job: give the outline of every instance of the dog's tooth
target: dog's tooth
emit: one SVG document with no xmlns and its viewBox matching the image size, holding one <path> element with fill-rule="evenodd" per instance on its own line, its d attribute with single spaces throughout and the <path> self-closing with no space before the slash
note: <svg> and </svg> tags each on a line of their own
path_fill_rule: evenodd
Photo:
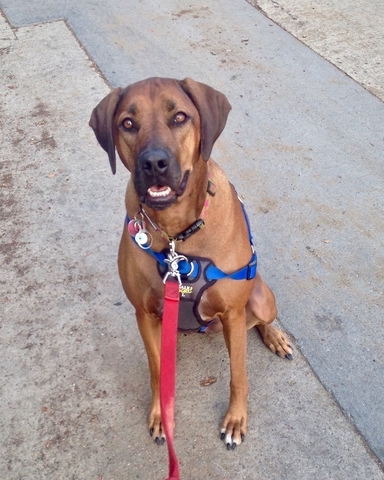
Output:
<svg viewBox="0 0 384 480">
<path fill-rule="evenodd" d="M 168 186 L 165 190 L 161 191 L 155 191 L 151 190 L 151 188 L 148 189 L 148 193 L 151 194 L 149 195 L 156 198 L 157 197 L 165 197 L 170 194 L 171 190 L 170 186 L 169 188 Z"/>
</svg>

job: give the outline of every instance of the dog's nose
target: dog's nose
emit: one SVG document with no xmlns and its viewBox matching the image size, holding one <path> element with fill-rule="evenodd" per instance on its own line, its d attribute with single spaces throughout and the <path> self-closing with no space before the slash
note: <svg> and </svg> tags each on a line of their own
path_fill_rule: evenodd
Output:
<svg viewBox="0 0 384 480">
<path fill-rule="evenodd" d="M 141 153 L 138 158 L 138 164 L 145 173 L 149 175 L 158 174 L 165 174 L 168 169 L 169 165 L 169 156 L 167 152 L 161 149 L 153 149 L 149 150 L 146 150 Z"/>
</svg>

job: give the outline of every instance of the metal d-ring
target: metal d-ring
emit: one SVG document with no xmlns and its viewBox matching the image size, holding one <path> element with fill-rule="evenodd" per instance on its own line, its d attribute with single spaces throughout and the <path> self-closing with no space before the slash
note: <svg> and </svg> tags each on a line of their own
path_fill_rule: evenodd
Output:
<svg viewBox="0 0 384 480">
<path fill-rule="evenodd" d="M 195 268 L 193 260 L 191 263 L 190 261 L 190 266 L 191 268 L 189 272 L 189 273 L 186 274 L 188 277 L 192 274 Z"/>
</svg>

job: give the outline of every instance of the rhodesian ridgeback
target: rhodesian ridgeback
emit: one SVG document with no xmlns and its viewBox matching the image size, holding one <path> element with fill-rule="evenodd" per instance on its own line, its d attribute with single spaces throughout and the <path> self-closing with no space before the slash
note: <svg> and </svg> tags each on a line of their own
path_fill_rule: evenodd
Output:
<svg viewBox="0 0 384 480">
<path fill-rule="evenodd" d="M 230 450 L 241 444 L 247 431 L 247 407 L 248 385 L 246 369 L 246 347 L 247 329 L 257 327 L 267 347 L 282 358 L 292 359 L 292 350 L 286 337 L 271 325 L 277 314 L 274 295 L 256 270 L 256 259 L 246 214 L 234 188 L 222 170 L 211 157 L 213 145 L 223 130 L 231 107 L 225 95 L 206 85 L 187 78 L 181 81 L 172 79 L 150 78 L 124 88 L 116 88 L 99 103 L 93 111 L 90 122 L 99 143 L 108 154 L 112 172 L 116 171 L 115 148 L 123 164 L 131 173 L 127 188 L 125 201 L 127 214 L 118 255 L 118 268 L 124 290 L 135 309 L 138 325 L 148 355 L 152 394 L 152 402 L 149 417 L 149 431 L 157 443 L 164 443 L 159 396 L 160 343 L 164 285 L 163 280 L 169 271 L 170 258 L 177 258 L 174 274 L 180 283 L 181 299 L 185 298 L 185 315 L 194 318 L 186 321 L 179 318 L 180 329 L 210 333 L 223 332 L 229 353 L 231 378 L 229 406 L 220 430 L 221 438 Z M 181 258 L 187 268 L 177 270 Z M 169 252 L 172 248 L 174 257 L 169 257 Z M 194 293 L 193 299 L 186 298 Z"/>
</svg>

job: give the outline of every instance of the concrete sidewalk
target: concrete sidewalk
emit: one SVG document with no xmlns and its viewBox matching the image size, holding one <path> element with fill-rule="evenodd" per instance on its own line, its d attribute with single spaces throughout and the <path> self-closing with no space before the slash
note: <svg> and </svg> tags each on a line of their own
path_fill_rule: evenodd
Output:
<svg viewBox="0 0 384 480">
<path fill-rule="evenodd" d="M 208 52 L 188 66 L 176 55 L 167 68 L 153 49 L 149 63 L 136 62 L 134 75 L 118 55 L 110 83 L 124 83 L 155 72 L 177 76 L 192 75 L 226 92 L 235 109 L 214 153 L 244 196 L 257 240 L 262 270 L 278 295 L 281 320 L 307 358 L 296 348 L 294 362 L 286 362 L 268 353 L 254 333 L 249 333 L 250 427 L 246 442 L 236 452 L 227 452 L 218 439 L 218 429 L 227 404 L 229 377 L 227 355 L 222 337 L 183 336 L 179 337 L 176 446 L 185 480 L 348 479 L 384 479 L 384 474 L 371 450 L 381 456 L 383 379 L 382 274 L 382 158 L 384 105 L 311 52 L 301 50 L 289 36 L 264 23 L 265 19 L 245 2 L 244 12 L 223 2 L 222 13 L 199 4 L 206 17 L 199 30 L 193 11 L 181 14 L 181 9 L 169 20 L 177 35 L 190 34 L 196 50 Z M 1 390 L 0 477 L 5 479 L 150 480 L 165 478 L 167 467 L 166 449 L 154 446 L 146 431 L 146 415 L 149 404 L 147 362 L 132 311 L 124 297 L 117 275 L 116 253 L 124 216 L 123 194 L 128 176 L 120 165 L 116 177 L 110 175 L 108 163 L 87 124 L 92 107 L 110 90 L 66 23 L 58 21 L 13 29 L 0 17 L 0 84 L 1 210 Z M 207 29 L 213 15 L 217 29 L 231 20 L 236 35 Z M 217 384 L 204 388 L 199 385 L 208 372 L 218 378 Z M 117 39 L 127 19 L 114 24 Z M 257 67 L 253 47 L 258 39 L 260 51 Z M 97 65 L 107 62 L 108 42 Z M 134 25 L 140 25 L 142 10 L 136 8 Z M 278 46 L 273 58 L 266 55 L 269 45 Z M 284 84 L 268 82 L 284 72 Z M 211 36 L 198 40 L 201 31 L 209 31 Z M 152 9 L 148 21 L 162 13 Z"/>
<path fill-rule="evenodd" d="M 247 0 L 253 5 L 263 11 L 266 15 L 320 55 L 328 60 L 379 98 L 384 101 L 384 3 L 380 0 L 359 1 L 353 0 L 300 0 L 300 2 L 289 0 Z"/>
</svg>

